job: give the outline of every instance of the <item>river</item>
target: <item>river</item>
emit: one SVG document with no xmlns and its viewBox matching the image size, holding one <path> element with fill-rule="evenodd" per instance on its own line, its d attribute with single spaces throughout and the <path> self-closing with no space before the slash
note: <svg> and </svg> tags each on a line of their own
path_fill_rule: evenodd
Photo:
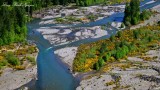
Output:
<svg viewBox="0 0 160 90">
<path fill-rule="evenodd" d="M 61 61 L 54 53 L 54 50 L 68 46 L 78 46 L 81 44 L 92 42 L 99 40 L 108 38 L 112 34 L 116 34 L 117 29 L 112 30 L 112 32 L 108 32 L 111 34 L 109 36 L 104 36 L 100 38 L 94 39 L 85 39 L 81 40 L 71 43 L 65 45 L 57 46 L 52 45 L 46 40 L 43 37 L 40 33 L 35 30 L 41 26 L 38 23 L 42 20 L 37 19 L 35 20 L 34 20 L 28 24 L 28 40 L 31 40 L 35 42 L 39 50 L 38 56 L 37 59 L 37 65 L 38 71 L 37 69 L 38 76 L 37 74 L 38 79 L 34 88 L 34 90 L 75 90 L 78 85 L 79 81 L 76 78 L 75 79 L 67 68 Z M 125 13 L 116 13 L 107 18 L 103 18 L 103 19 L 97 21 L 84 24 L 72 25 L 69 26 L 76 27 L 89 27 L 102 25 L 113 21 L 117 18 L 123 18 L 124 14 Z M 158 1 L 154 2 L 155 3 L 145 4 L 151 0 L 146 0 L 143 2 L 141 2 L 141 10 L 152 8 L 152 7 L 157 5 L 160 4 L 160 0 L 156 0 Z M 43 26 L 52 26 L 52 24 L 48 25 Z M 113 26 L 112 28 L 114 28 Z M 31 89 L 33 90 L 33 88 Z"/>
</svg>

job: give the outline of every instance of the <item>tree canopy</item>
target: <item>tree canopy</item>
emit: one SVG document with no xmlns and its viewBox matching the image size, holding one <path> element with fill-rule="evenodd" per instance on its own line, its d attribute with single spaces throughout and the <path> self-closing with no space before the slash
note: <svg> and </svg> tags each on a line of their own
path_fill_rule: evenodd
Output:
<svg viewBox="0 0 160 90">
<path fill-rule="evenodd" d="M 140 20 L 140 7 L 139 9 L 140 1 L 138 0 L 131 0 L 130 5 L 128 2 L 126 5 L 125 12 L 124 21 L 125 25 L 129 26 L 132 25 L 138 24 Z"/>
<path fill-rule="evenodd" d="M 0 45 L 4 45 L 16 42 L 20 42 L 25 40 L 26 38 L 27 33 L 26 22 L 26 14 L 25 7 L 20 7 L 6 6 L 2 6 L 1 4 L 0 9 Z M 2 0 L 0 3 L 2 4 L 7 1 L 8 1 L 8 4 L 12 4 L 12 0 Z M 2 2 L 3 1 L 5 2 Z"/>
<path fill-rule="evenodd" d="M 131 2 L 126 4 L 125 13 L 124 11 L 125 16 L 124 17 L 124 21 L 123 21 L 126 26 L 135 25 L 139 23 L 141 21 L 143 21 L 149 19 L 150 15 L 151 17 L 151 12 L 149 10 L 145 10 L 141 12 L 140 11 L 140 6 L 139 8 L 140 2 L 140 0 L 131 0 Z"/>
</svg>

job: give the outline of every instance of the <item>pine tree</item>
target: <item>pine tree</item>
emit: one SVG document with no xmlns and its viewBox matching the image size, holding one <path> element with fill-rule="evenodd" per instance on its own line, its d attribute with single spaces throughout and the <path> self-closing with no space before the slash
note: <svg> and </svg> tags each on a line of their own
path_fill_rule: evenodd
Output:
<svg viewBox="0 0 160 90">
<path fill-rule="evenodd" d="M 124 24 L 128 26 L 131 24 L 134 25 L 139 23 L 140 19 L 140 9 L 139 4 L 140 6 L 140 1 L 138 0 L 131 0 L 130 4 L 126 4 L 125 13 L 124 20 Z"/>
</svg>

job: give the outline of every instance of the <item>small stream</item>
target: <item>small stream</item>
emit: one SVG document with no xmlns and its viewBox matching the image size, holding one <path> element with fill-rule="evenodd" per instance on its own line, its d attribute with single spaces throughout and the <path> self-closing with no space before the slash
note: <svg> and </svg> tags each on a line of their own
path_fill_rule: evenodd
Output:
<svg viewBox="0 0 160 90">
<path fill-rule="evenodd" d="M 117 31 L 118 30 L 113 27 L 112 28 L 113 30 L 109 32 L 109 35 L 94 39 L 90 38 L 77 41 L 64 45 L 56 46 L 52 45 L 46 40 L 43 37 L 40 33 L 36 31 L 37 28 L 42 27 L 42 25 L 37 24 L 42 20 L 37 19 L 35 20 L 34 20 L 28 24 L 28 40 L 31 40 L 35 42 L 39 50 L 38 56 L 37 59 L 37 64 L 38 72 L 37 70 L 38 75 L 38 79 L 34 88 L 34 90 L 75 90 L 79 83 L 79 82 L 76 78 L 75 79 L 67 68 L 61 61 L 54 53 L 54 50 L 68 46 L 78 46 L 81 44 L 93 42 L 98 40 L 105 39 L 109 37 L 113 34 L 116 34 Z M 111 15 L 111 16 L 97 21 L 84 24 L 70 25 L 68 26 L 75 27 L 87 27 L 98 26 L 106 24 L 106 23 L 114 21 L 117 17 L 119 18 L 123 18 L 124 14 L 125 13 L 118 13 Z M 141 3 L 141 10 L 152 8 L 152 7 L 157 5 L 160 4 L 160 0 L 157 0 L 156 2 L 149 4 L 144 4 L 146 3 L 150 1 L 151 0 L 145 0 L 145 1 Z M 44 24 L 43 27 L 56 26 L 55 24 L 46 24 L 45 26 Z"/>
</svg>

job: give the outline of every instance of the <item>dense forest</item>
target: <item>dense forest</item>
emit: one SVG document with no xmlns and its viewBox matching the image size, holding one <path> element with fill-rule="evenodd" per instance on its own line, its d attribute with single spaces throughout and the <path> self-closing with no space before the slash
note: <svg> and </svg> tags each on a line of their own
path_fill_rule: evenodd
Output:
<svg viewBox="0 0 160 90">
<path fill-rule="evenodd" d="M 26 23 L 25 9 L 22 7 L 7 7 L 1 6 L 0 9 L 0 45 L 4 45 L 9 44 L 15 42 L 20 42 L 25 40 L 27 32 Z"/>
</svg>

